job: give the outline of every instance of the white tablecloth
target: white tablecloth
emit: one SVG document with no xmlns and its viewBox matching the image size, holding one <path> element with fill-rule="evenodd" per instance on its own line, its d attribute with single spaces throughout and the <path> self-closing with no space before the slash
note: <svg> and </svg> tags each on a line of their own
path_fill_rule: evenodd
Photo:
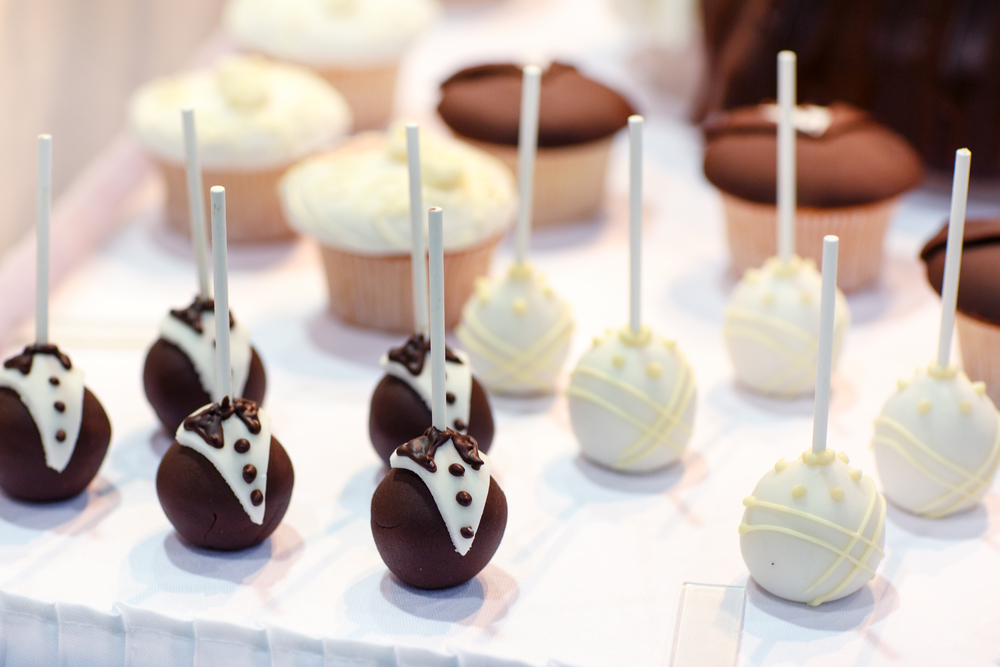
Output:
<svg viewBox="0 0 1000 667">
<path fill-rule="evenodd" d="M 161 228 L 161 190 L 151 181 L 137 197 L 131 222 L 57 288 L 52 307 L 52 336 L 82 369 L 113 420 L 114 442 L 98 478 L 83 497 L 53 506 L 25 505 L 0 497 L 0 623 L 6 665 L 65 664 L 128 665 L 665 665 L 669 659 L 683 582 L 748 585 L 739 664 L 990 665 L 1000 657 L 1000 498 L 991 492 L 979 509 L 936 523 L 888 509 L 886 557 L 875 580 L 854 596 L 813 609 L 775 599 L 748 582 L 736 536 L 744 497 L 778 457 L 793 457 L 810 445 L 812 400 L 770 401 L 735 388 L 721 338 L 722 311 L 730 288 L 719 200 L 701 175 L 698 132 L 661 114 L 649 94 L 644 313 L 653 329 L 678 339 L 697 372 L 699 391 L 695 433 L 683 462 L 659 474 L 627 478 L 597 468 L 579 458 L 562 396 L 526 401 L 493 399 L 498 433 L 490 455 L 509 504 L 508 531 L 492 563 L 473 582 L 449 591 L 426 593 L 403 587 L 388 574 L 371 540 L 367 508 L 383 471 L 367 440 L 367 403 L 380 374 L 376 359 L 401 339 L 346 327 L 327 316 L 318 252 L 310 243 L 231 252 L 231 305 L 251 331 L 268 371 L 267 410 L 296 467 L 296 485 L 289 514 L 270 540 L 241 554 L 194 552 L 179 542 L 158 506 L 153 482 L 158 459 L 168 444 L 142 394 L 140 367 L 166 309 L 187 304 L 196 286 L 188 248 Z M 935 349 L 937 303 L 915 258 L 918 247 L 948 213 L 945 188 L 932 187 L 908 196 L 892 231 L 880 289 L 850 298 L 854 320 L 834 388 L 829 440 L 869 474 L 874 472 L 867 446 L 873 419 L 898 378 L 929 361 Z M 558 292 L 574 303 L 578 325 L 572 357 L 585 350 L 593 333 L 626 322 L 627 263 L 624 144 L 615 147 L 607 217 L 568 229 L 536 233 L 531 256 Z M 478 38 L 486 52 L 497 55 L 525 19 L 524 48 L 551 30 L 560 47 L 612 73 L 625 67 L 619 32 L 599 2 L 525 3 L 452 15 L 434 35 L 456 64 Z M 414 92 L 446 72 L 426 42 L 406 65 L 415 72 L 404 88 L 404 109 L 430 102 Z M 493 271 L 508 263 L 509 247 L 503 247 Z M 987 209 L 990 202 L 973 202 L 972 211 Z"/>
</svg>

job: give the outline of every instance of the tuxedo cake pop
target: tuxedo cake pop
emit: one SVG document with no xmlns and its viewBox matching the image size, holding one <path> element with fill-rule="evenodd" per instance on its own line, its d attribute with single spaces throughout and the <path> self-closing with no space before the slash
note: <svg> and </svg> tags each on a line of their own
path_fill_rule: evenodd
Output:
<svg viewBox="0 0 1000 667">
<path fill-rule="evenodd" d="M 393 451 L 401 444 L 418 437 L 432 424 L 430 363 L 426 359 L 430 349 L 428 334 L 427 265 L 420 165 L 419 128 L 411 122 L 406 127 L 411 223 L 411 255 L 415 333 L 401 347 L 392 349 L 380 359 L 380 364 L 386 374 L 376 386 L 371 399 L 369 417 L 369 433 L 372 444 L 380 458 L 388 465 Z M 481 451 L 487 451 L 493 439 L 494 423 L 486 391 L 473 375 L 468 356 L 464 353 L 445 348 L 445 379 L 447 402 L 447 427 L 461 434 L 468 434 L 475 438 Z"/>
<path fill-rule="evenodd" d="M 147 353 L 143 374 L 143 383 L 147 398 L 167 433 L 174 433 L 186 417 L 209 402 L 215 393 L 215 329 L 214 302 L 211 297 L 204 216 L 202 181 L 197 149 L 193 111 L 185 108 L 181 113 L 184 132 L 191 232 L 199 281 L 199 293 L 188 307 L 170 311 L 160 323 L 159 337 Z M 231 364 L 236 394 L 259 403 L 263 401 L 266 388 L 266 377 L 260 357 L 250 343 L 249 330 L 230 316 Z"/>
<path fill-rule="evenodd" d="M 225 190 L 214 186 L 211 192 L 213 225 L 217 336 L 216 375 L 218 379 L 216 401 L 197 410 L 185 419 L 176 432 L 176 438 L 162 459 L 156 475 L 156 490 L 162 509 L 179 534 L 191 545 L 217 550 L 239 550 L 259 544 L 275 530 L 288 508 L 294 483 L 294 472 L 290 459 L 279 441 L 272 436 L 270 417 L 252 400 L 232 397 L 232 382 L 229 329 L 223 325 L 229 317 L 226 259 Z"/>
<path fill-rule="evenodd" d="M 446 426 L 445 355 L 444 347 L 436 344 L 444 335 L 441 209 L 432 209 L 430 225 L 431 265 L 431 329 L 432 357 L 429 370 L 433 424 L 422 435 L 396 447 L 390 457 L 390 471 L 376 489 L 371 502 L 371 529 L 376 546 L 387 567 L 404 583 L 423 589 L 438 589 L 461 585 L 474 577 L 488 564 L 498 547 L 506 527 L 507 509 L 505 496 L 491 476 L 492 463 L 487 455 L 481 452 L 474 437 L 456 432 Z"/>
<path fill-rule="evenodd" d="M 110 422 L 98 398 L 84 385 L 84 372 L 72 363 L 69 357 L 48 341 L 49 223 L 51 207 L 51 135 L 39 135 L 38 140 L 38 195 L 36 311 L 36 343 L 28 346 L 19 354 L 5 361 L 0 371 L 0 488 L 9 495 L 22 500 L 44 502 L 59 501 L 74 497 L 84 490 L 96 475 L 105 457 L 111 438 Z"/>
</svg>

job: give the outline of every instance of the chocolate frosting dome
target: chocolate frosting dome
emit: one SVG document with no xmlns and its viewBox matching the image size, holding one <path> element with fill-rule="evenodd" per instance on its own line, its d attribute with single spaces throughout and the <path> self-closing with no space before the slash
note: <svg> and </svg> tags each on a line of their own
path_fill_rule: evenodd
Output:
<svg viewBox="0 0 1000 667">
<path fill-rule="evenodd" d="M 539 147 L 553 147 L 575 145 L 605 138 L 625 127 L 629 116 L 636 112 L 621 95 L 607 87 L 582 75 L 575 67 L 554 61 L 542 74 L 538 142 Z M 482 65 L 461 70 L 441 84 L 442 97 L 437 110 L 445 123 L 459 135 L 483 142 L 516 146 L 518 141 L 522 79 L 522 69 L 517 65 L 507 63 Z"/>
<path fill-rule="evenodd" d="M 1000 252 L 1000 219 L 970 220 L 965 223 L 962 258 L 957 303 L 957 309 L 963 314 L 989 323 L 1000 324 Z M 948 225 L 946 221 L 944 226 L 922 249 L 920 257 L 925 263 L 928 282 L 937 293 L 941 294 L 945 260 Z"/>
<path fill-rule="evenodd" d="M 796 146 L 798 206 L 830 208 L 871 204 L 897 196 L 919 184 L 924 177 L 920 156 L 902 136 L 874 121 L 866 112 L 846 104 L 835 103 L 828 107 L 799 106 L 796 115 L 797 137 Z M 704 171 L 708 180 L 725 193 L 753 202 L 768 204 L 776 204 L 776 173 L 777 167 L 776 108 L 772 105 L 758 105 L 718 113 L 707 119 L 703 126 L 706 141 Z M 811 122 L 824 115 L 826 122 Z"/>
</svg>

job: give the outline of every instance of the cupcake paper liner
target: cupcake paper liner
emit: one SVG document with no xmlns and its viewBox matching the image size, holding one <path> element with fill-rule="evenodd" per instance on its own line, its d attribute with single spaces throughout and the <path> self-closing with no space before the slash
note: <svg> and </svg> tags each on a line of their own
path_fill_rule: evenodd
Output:
<svg viewBox="0 0 1000 667">
<path fill-rule="evenodd" d="M 411 262 L 409 253 L 390 255 L 366 255 L 328 246 L 321 246 L 329 293 L 329 309 L 340 319 L 359 326 L 391 332 L 412 333 L 414 324 Z M 491 257 L 502 236 L 496 235 L 477 245 L 457 250 L 446 250 L 444 254 L 445 288 L 445 325 L 450 329 L 459 323 L 463 307 L 473 292 L 475 279 L 488 273 Z"/>
<path fill-rule="evenodd" d="M 541 146 L 537 152 L 533 201 L 533 224 L 537 226 L 554 225 L 578 221 L 587 218 L 600 208 L 604 197 L 605 179 L 612 138 L 607 138 L 574 146 L 546 148 Z M 517 147 L 462 139 L 502 160 L 516 175 L 518 170 Z"/>
<path fill-rule="evenodd" d="M 316 72 L 331 84 L 346 100 L 353 114 L 353 128 L 354 132 L 385 128 L 392 118 L 395 93 L 399 67 L 399 60 L 390 64 L 364 68 L 337 68 L 333 67 L 315 68 Z"/>
<path fill-rule="evenodd" d="M 281 208 L 277 192 L 277 183 L 287 167 L 283 166 L 275 169 L 245 172 L 204 170 L 206 223 L 210 220 L 209 188 L 218 185 L 226 188 L 227 238 L 230 243 L 255 243 L 280 241 L 292 238 L 296 235 L 288 225 Z M 168 227 L 186 236 L 190 236 L 190 220 L 185 167 L 159 161 L 160 167 L 166 182 L 166 197 L 165 208 Z"/>
<path fill-rule="evenodd" d="M 826 209 L 799 207 L 796 213 L 796 252 L 800 257 L 813 259 L 819 266 L 822 256 L 822 238 L 831 233 L 841 238 L 838 271 L 838 287 L 846 294 L 869 286 L 877 281 L 881 268 L 884 237 L 897 201 L 893 198 L 869 205 Z M 733 268 L 739 276 L 748 268 L 762 266 L 765 260 L 776 254 L 777 206 L 743 200 L 723 193 L 722 197 L 727 225 L 728 238 Z"/>
<path fill-rule="evenodd" d="M 985 382 L 988 396 L 996 403 L 1000 405 L 1000 326 L 984 322 L 958 312 L 955 316 L 964 370 L 971 380 Z"/>
</svg>

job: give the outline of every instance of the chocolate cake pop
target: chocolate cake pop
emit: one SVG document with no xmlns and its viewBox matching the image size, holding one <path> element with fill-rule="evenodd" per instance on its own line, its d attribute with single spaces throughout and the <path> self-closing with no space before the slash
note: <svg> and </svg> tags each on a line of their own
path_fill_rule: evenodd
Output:
<svg viewBox="0 0 1000 667">
<path fill-rule="evenodd" d="M 0 486 L 8 495 L 22 500 L 48 502 L 72 498 L 84 490 L 97 474 L 109 446 L 111 434 L 110 422 L 98 399 L 85 387 L 83 371 L 71 363 L 69 357 L 48 341 L 49 226 L 51 205 L 51 135 L 40 135 L 38 139 L 38 195 L 36 311 L 36 343 L 25 348 L 22 353 L 5 361 L 0 371 Z"/>
<path fill-rule="evenodd" d="M 971 155 L 967 149 L 957 151 L 942 290 L 942 310 L 937 359 L 924 369 L 918 369 L 911 379 L 898 381 L 896 392 L 889 397 L 876 421 L 872 444 L 879 478 L 888 499 L 908 512 L 931 518 L 940 518 L 975 507 L 989 489 L 1000 460 L 1000 417 L 982 382 L 974 382 L 949 362 L 957 302 Z"/>
<path fill-rule="evenodd" d="M 401 444 L 421 436 L 432 423 L 430 364 L 425 363 L 430 347 L 428 335 L 427 273 L 419 146 L 419 129 L 413 123 L 406 125 L 410 193 L 412 251 L 411 255 L 415 327 L 416 333 L 402 346 L 391 350 L 379 361 L 386 374 L 375 388 L 371 400 L 369 419 L 370 441 L 380 457 L 388 466 L 392 452 Z M 468 434 L 476 439 L 481 451 L 487 451 L 493 439 L 494 423 L 486 391 L 474 376 L 466 353 L 445 348 L 447 412 L 447 427 L 461 434 Z"/>
<path fill-rule="evenodd" d="M 211 192 L 213 225 L 217 335 L 216 374 L 218 379 L 215 402 L 201 408 L 186 418 L 176 432 L 176 439 L 163 457 L 156 475 L 157 494 L 164 512 L 177 531 L 189 544 L 210 549 L 239 550 L 259 544 L 275 530 L 287 510 L 294 483 L 294 472 L 290 459 L 279 441 L 271 435 L 270 417 L 253 400 L 231 397 L 232 383 L 229 328 L 224 326 L 229 317 L 226 259 L 225 190 L 214 186 Z"/>
<path fill-rule="evenodd" d="M 781 459 L 761 479 L 743 503 L 745 509 L 739 529 L 741 553 L 751 575 L 762 588 L 781 598 L 814 606 L 850 595 L 872 579 L 883 556 L 886 503 L 873 481 L 859 470 L 848 466 L 849 458 L 843 453 L 837 454 L 826 446 L 831 376 L 838 239 L 834 235 L 824 238 L 821 316 L 812 448 L 790 463 Z"/>
<path fill-rule="evenodd" d="M 215 329 L 214 302 L 211 297 L 204 216 L 202 178 L 198 159 L 193 110 L 185 108 L 182 112 L 185 141 L 187 178 L 190 209 L 191 233 L 199 279 L 199 294 L 187 308 L 170 311 L 160 324 L 160 336 L 147 353 L 143 375 L 145 394 L 167 433 L 174 433 L 186 417 L 211 401 L 215 391 Z M 266 388 L 266 377 L 260 357 L 251 345 L 248 329 L 230 317 L 233 384 L 239 395 L 259 403 L 263 401 Z"/>
<path fill-rule="evenodd" d="M 390 457 L 390 470 L 372 496 L 371 525 L 374 541 L 385 564 L 401 581 L 417 588 L 438 589 L 460 585 L 474 577 L 488 564 L 498 547 L 506 527 L 507 509 L 505 495 L 490 475 L 492 465 L 488 456 L 480 451 L 475 438 L 458 432 L 446 426 L 445 348 L 436 344 L 444 335 L 442 226 L 440 209 L 431 209 L 430 231 L 431 285 L 431 361 L 429 370 L 433 424 L 423 435 L 397 447 Z"/>
</svg>

